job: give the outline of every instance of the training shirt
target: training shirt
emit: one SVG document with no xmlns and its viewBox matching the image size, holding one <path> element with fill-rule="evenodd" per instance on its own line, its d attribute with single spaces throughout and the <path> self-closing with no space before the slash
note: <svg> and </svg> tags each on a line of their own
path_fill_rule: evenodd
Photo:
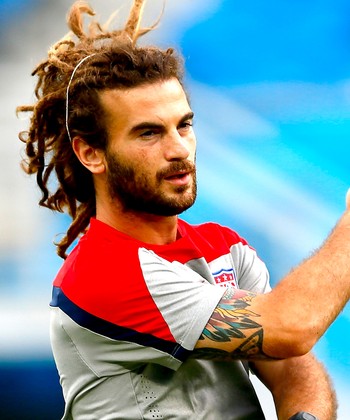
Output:
<svg viewBox="0 0 350 420">
<path fill-rule="evenodd" d="M 123 419 L 232 420 L 236 419 L 255 420 L 264 419 L 261 409 L 244 364 L 239 361 L 223 362 L 188 358 L 228 285 L 260 293 L 270 291 L 268 272 L 265 266 L 245 240 L 232 230 L 213 223 L 194 226 L 178 219 L 179 240 L 167 245 L 152 245 L 141 242 L 93 218 L 89 229 L 65 261 L 54 282 L 51 306 L 51 343 L 63 390 L 66 405 L 63 419 L 92 420 Z"/>
</svg>

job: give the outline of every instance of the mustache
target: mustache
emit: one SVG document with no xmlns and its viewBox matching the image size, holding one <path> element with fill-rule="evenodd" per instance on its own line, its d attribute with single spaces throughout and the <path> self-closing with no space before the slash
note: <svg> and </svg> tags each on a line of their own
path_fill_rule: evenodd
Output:
<svg viewBox="0 0 350 420">
<path fill-rule="evenodd" d="M 194 173 L 196 170 L 196 166 L 195 164 L 191 162 L 186 160 L 187 161 L 180 161 L 172 162 L 168 167 L 161 170 L 157 173 L 157 179 L 160 180 L 167 177 L 172 175 L 177 172 L 183 171 L 185 172 Z"/>
</svg>

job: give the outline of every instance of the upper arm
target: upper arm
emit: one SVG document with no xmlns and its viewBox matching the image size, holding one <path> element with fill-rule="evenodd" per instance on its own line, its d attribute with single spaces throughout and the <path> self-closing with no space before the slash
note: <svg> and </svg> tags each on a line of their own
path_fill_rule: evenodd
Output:
<svg viewBox="0 0 350 420">
<path fill-rule="evenodd" d="M 195 357 L 208 357 L 220 359 L 243 359 L 270 358 L 264 353 L 263 344 L 264 331 L 261 321 L 261 315 L 256 311 L 251 306 L 257 295 L 251 292 L 239 290 L 228 287 L 225 293 L 215 309 L 201 335 L 196 345 Z"/>
<path fill-rule="evenodd" d="M 311 350 L 311 341 L 306 339 L 302 323 L 295 322 L 293 318 L 288 316 L 286 309 L 281 317 L 281 307 L 285 305 L 284 300 L 277 302 L 272 293 L 264 294 L 256 294 L 251 292 L 228 287 L 226 291 L 214 310 L 195 347 L 196 351 L 194 357 L 225 359 L 267 359 L 271 360 L 288 358 L 303 355 Z"/>
</svg>

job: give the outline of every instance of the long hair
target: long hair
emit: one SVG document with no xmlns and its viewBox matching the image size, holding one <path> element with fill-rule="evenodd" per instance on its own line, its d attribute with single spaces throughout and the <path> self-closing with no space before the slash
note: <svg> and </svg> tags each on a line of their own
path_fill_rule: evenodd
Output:
<svg viewBox="0 0 350 420">
<path fill-rule="evenodd" d="M 87 3 L 80 1 L 74 3 L 66 19 L 71 32 L 54 45 L 48 52 L 48 57 L 35 68 L 32 74 L 38 78 L 35 90 L 36 101 L 34 105 L 17 107 L 17 112 L 31 112 L 29 129 L 20 133 L 18 138 L 25 143 L 26 158 L 22 160 L 22 168 L 29 174 L 36 174 L 37 183 L 42 193 L 39 204 L 52 210 L 67 213 L 72 217 L 72 222 L 62 240 L 56 244 L 58 255 L 66 259 L 66 251 L 78 236 L 86 231 L 90 220 L 96 213 L 96 202 L 92 175 L 78 160 L 72 149 L 71 140 L 75 136 L 80 136 L 91 146 L 105 150 L 107 143 L 107 136 L 99 99 L 99 91 L 106 89 L 125 89 L 174 78 L 182 82 L 182 59 L 171 49 L 162 50 L 156 47 L 140 47 L 136 45 L 139 38 L 157 25 L 142 29 L 140 25 L 145 0 L 134 0 L 128 19 L 123 29 L 115 30 L 108 30 L 92 19 L 88 29 L 84 30 L 83 15 L 93 16 L 94 12 Z"/>
</svg>

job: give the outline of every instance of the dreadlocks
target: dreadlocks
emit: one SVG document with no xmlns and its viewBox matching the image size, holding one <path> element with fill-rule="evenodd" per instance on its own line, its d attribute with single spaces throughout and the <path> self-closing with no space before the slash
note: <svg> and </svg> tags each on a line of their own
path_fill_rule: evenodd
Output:
<svg viewBox="0 0 350 420">
<path fill-rule="evenodd" d="M 37 183 L 43 195 L 38 204 L 55 211 L 66 212 L 72 217 L 72 223 L 61 241 L 57 245 L 57 254 L 65 259 L 67 249 L 77 237 L 85 231 L 89 224 L 90 218 L 96 214 L 95 192 L 91 173 L 81 164 L 75 155 L 70 143 L 73 136 L 81 136 L 90 146 L 105 150 L 107 143 L 107 136 L 103 121 L 103 114 L 99 100 L 99 92 L 106 89 L 125 89 L 176 77 L 181 83 L 182 77 L 182 62 L 172 49 L 162 50 L 155 47 L 137 47 L 137 40 L 156 26 L 142 29 L 140 25 L 145 0 L 134 0 L 124 29 L 109 31 L 92 19 L 87 31 L 84 31 L 83 15 L 93 16 L 94 12 L 89 5 L 81 1 L 74 3 L 66 19 L 71 32 L 50 49 L 47 58 L 35 68 L 32 74 L 38 77 L 35 93 L 37 100 L 34 105 L 17 107 L 17 112 L 31 112 L 29 131 L 20 132 L 19 137 L 25 144 L 26 159 L 22 160 L 22 167 L 29 174 L 36 174 Z M 55 177 L 58 182 L 52 182 Z"/>
</svg>

